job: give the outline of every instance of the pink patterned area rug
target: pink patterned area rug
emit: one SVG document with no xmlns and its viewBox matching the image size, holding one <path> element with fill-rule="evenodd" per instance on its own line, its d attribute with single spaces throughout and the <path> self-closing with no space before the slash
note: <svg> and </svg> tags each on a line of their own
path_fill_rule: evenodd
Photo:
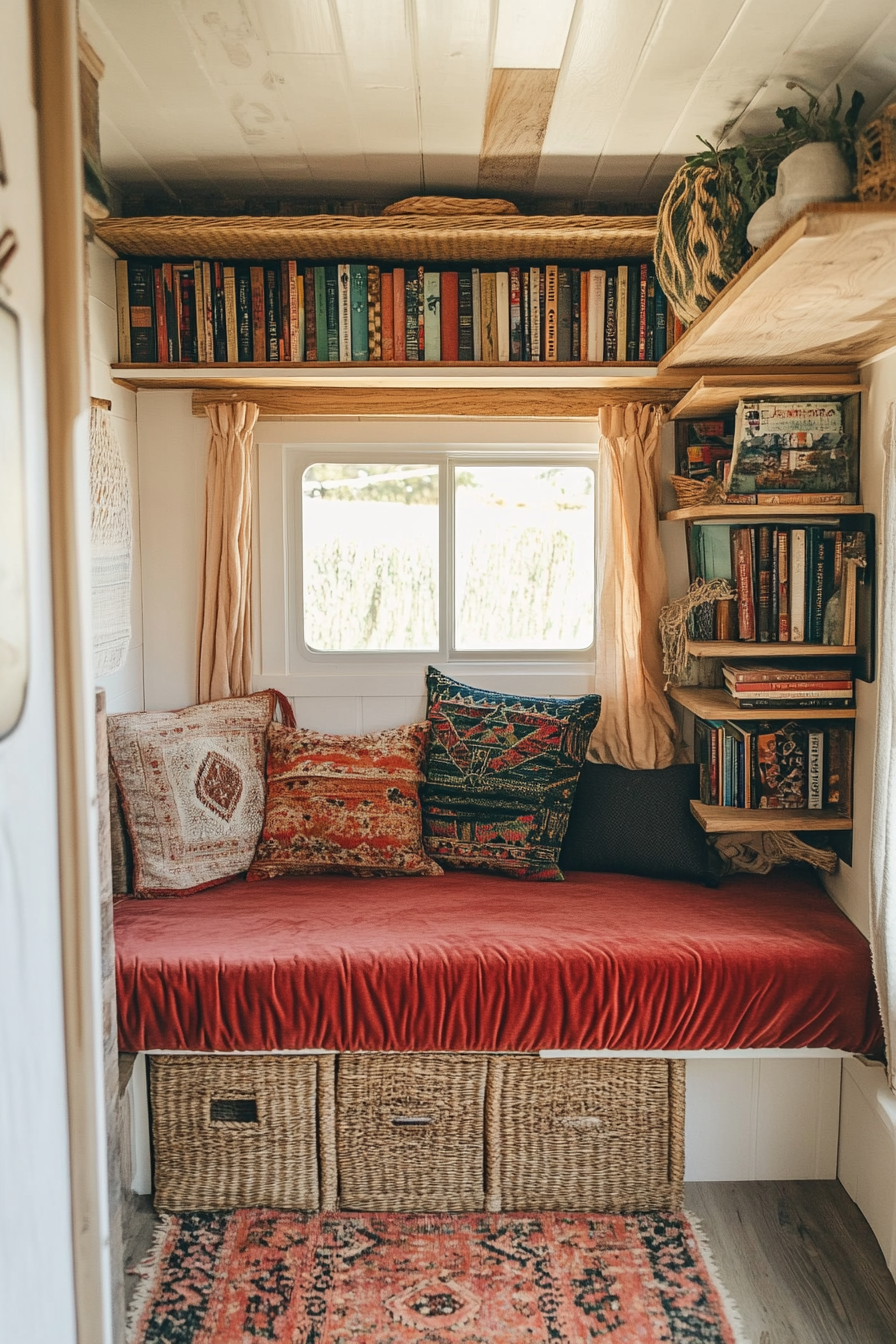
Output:
<svg viewBox="0 0 896 1344">
<path fill-rule="evenodd" d="M 131 1344 L 256 1344 L 260 1340 L 313 1344 L 584 1344 L 606 1336 L 614 1344 L 742 1344 L 742 1336 L 695 1227 L 686 1215 L 491 1214 L 421 1215 L 350 1213 L 303 1215 L 256 1209 L 171 1216 L 162 1222 L 154 1251 L 141 1268 L 144 1281 L 132 1311 Z"/>
</svg>

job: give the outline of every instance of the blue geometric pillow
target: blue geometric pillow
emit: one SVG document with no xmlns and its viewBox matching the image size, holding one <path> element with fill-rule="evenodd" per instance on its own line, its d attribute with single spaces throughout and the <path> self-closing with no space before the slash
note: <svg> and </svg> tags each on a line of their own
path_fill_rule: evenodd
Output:
<svg viewBox="0 0 896 1344">
<path fill-rule="evenodd" d="M 430 734 L 426 766 L 426 782 L 421 791 L 424 849 L 445 868 L 487 871 L 532 880 L 563 880 L 557 862 L 586 749 L 601 712 L 599 695 L 570 698 L 531 697 L 485 691 L 466 686 L 430 667 L 427 676 Z"/>
</svg>

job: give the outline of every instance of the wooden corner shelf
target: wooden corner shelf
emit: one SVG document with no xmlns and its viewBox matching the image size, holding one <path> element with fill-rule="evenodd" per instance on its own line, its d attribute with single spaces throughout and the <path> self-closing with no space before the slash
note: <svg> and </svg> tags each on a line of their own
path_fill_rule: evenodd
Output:
<svg viewBox="0 0 896 1344">
<path fill-rule="evenodd" d="M 691 799 L 690 806 L 693 815 L 707 833 L 789 832 L 796 831 L 851 831 L 853 827 L 852 818 L 842 816 L 832 809 L 814 810 L 778 809 L 748 809 L 707 805 Z"/>
<path fill-rule="evenodd" d="M 710 375 L 701 377 L 670 412 L 670 420 L 693 419 L 733 412 L 741 399 L 767 397 L 810 398 L 820 396 L 844 396 L 862 392 L 857 371 L 835 370 L 827 375 L 805 375 L 757 374 L 746 371 L 742 374 Z"/>
<path fill-rule="evenodd" d="M 687 652 L 695 657 L 740 658 L 775 658 L 852 656 L 856 655 L 856 646 L 837 646 L 822 644 L 765 642 L 716 640 L 708 641 L 695 641 L 687 640 Z"/>
<path fill-rule="evenodd" d="M 673 346 L 661 362 L 661 371 L 679 370 L 689 366 L 814 365 L 855 367 L 896 345 L 896 203 L 835 202 L 809 206 L 759 250 Z"/>
<path fill-rule="evenodd" d="M 717 504 L 690 506 L 673 509 L 661 515 L 661 521 L 749 520 L 754 522 L 793 519 L 826 519 L 835 520 L 841 516 L 860 514 L 866 511 L 862 504 L 850 505 L 735 505 Z"/>
<path fill-rule="evenodd" d="M 766 707 L 759 709 L 743 709 L 738 707 L 736 701 L 725 689 L 716 688 L 676 687 L 668 687 L 667 695 L 700 719 L 747 721 L 762 721 L 802 719 L 823 720 L 853 720 L 857 716 L 854 708 L 834 708 L 814 709 L 794 704 L 788 707 Z"/>
</svg>

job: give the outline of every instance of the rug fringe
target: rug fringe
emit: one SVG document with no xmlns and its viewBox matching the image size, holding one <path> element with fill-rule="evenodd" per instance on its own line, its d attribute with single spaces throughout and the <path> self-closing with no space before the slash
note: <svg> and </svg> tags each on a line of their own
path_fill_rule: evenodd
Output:
<svg viewBox="0 0 896 1344">
<path fill-rule="evenodd" d="M 136 1330 L 144 1310 L 152 1297 L 161 1266 L 161 1261 L 167 1237 L 173 1219 L 172 1215 L 162 1214 L 153 1235 L 151 1246 L 145 1257 L 131 1271 L 139 1277 L 141 1281 L 134 1294 L 126 1317 L 126 1344 L 133 1344 Z"/>
<path fill-rule="evenodd" d="M 689 1222 L 709 1276 L 720 1298 L 734 1336 L 734 1344 L 754 1344 L 747 1335 L 740 1311 L 734 1299 L 722 1281 L 716 1262 L 700 1220 L 687 1210 L 683 1211 Z"/>
</svg>

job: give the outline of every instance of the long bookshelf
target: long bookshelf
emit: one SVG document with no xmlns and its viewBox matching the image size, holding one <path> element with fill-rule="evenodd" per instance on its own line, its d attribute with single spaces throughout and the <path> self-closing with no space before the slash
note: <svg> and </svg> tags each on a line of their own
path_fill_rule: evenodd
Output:
<svg viewBox="0 0 896 1344">
<path fill-rule="evenodd" d="M 852 831 L 852 818 L 842 816 L 830 809 L 817 810 L 787 809 L 748 809 L 705 805 L 697 800 L 692 800 L 690 806 L 692 813 L 705 831 L 712 834 L 784 831 Z"/>
<path fill-rule="evenodd" d="M 677 703 L 699 718 L 717 720 L 760 721 L 791 720 L 795 717 L 808 717 L 808 711 L 797 708 L 775 708 L 747 709 L 739 708 L 735 699 L 725 690 L 720 688 L 670 687 L 668 695 Z M 811 715 L 812 720 L 855 719 L 856 709 L 825 708 L 812 710 Z"/>
</svg>

